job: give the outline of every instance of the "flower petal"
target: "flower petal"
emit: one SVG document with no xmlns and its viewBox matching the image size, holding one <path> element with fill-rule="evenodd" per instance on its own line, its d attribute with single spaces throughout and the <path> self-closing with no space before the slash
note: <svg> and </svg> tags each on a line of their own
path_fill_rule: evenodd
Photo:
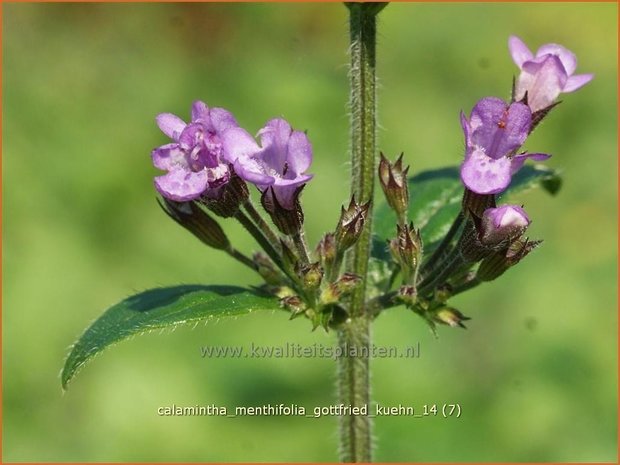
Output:
<svg viewBox="0 0 620 465">
<path fill-rule="evenodd" d="M 288 145 L 292 130 L 288 122 L 280 118 L 270 120 L 258 133 L 263 150 L 261 157 L 267 166 L 281 174 L 284 172 L 284 168 L 288 158 Z"/>
<path fill-rule="evenodd" d="M 204 102 L 200 101 L 195 101 L 192 106 L 191 114 L 192 122 L 195 122 L 199 120 L 203 123 L 209 125 L 210 119 L 209 108 Z"/>
<path fill-rule="evenodd" d="M 306 183 L 313 178 L 313 174 L 303 174 L 291 179 L 279 178 L 275 177 L 274 187 L 277 186 L 283 187 L 288 186 L 297 186 Z"/>
<path fill-rule="evenodd" d="M 501 192 L 507 188 L 511 179 L 511 160 L 506 157 L 503 157 L 496 160 L 486 156 L 483 150 L 475 149 L 466 158 L 461 167 L 461 178 L 464 184 L 471 190 L 480 194 L 493 194 Z"/>
<path fill-rule="evenodd" d="M 550 158 L 552 155 L 541 153 L 523 153 L 525 154 L 520 154 L 513 157 L 511 161 L 511 174 L 515 174 L 516 172 L 520 170 L 523 165 L 528 158 L 537 161 L 544 161 Z"/>
<path fill-rule="evenodd" d="M 582 74 L 578 75 L 574 75 L 569 77 L 566 82 L 561 92 L 567 93 L 572 92 L 580 88 L 591 81 L 595 76 L 592 74 Z"/>
<path fill-rule="evenodd" d="M 553 55 L 559 58 L 568 76 L 572 75 L 576 69 L 577 63 L 576 57 L 574 53 L 562 46 L 557 44 L 552 43 L 550 44 L 546 44 L 541 46 L 536 53 L 536 57 L 542 57 L 545 55 Z"/>
<path fill-rule="evenodd" d="M 245 130 L 239 127 L 234 127 L 226 130 L 220 135 L 223 151 L 223 158 L 230 163 L 234 163 L 240 157 L 250 158 L 262 151 L 252 136 Z"/>
<path fill-rule="evenodd" d="M 494 97 L 486 97 L 478 101 L 472 110 L 469 121 L 471 143 L 483 147 L 490 146 L 497 128 L 497 124 L 504 115 L 507 108 L 506 103 L 501 99 Z"/>
<path fill-rule="evenodd" d="M 472 131 L 470 139 L 471 144 L 483 148 L 487 156 L 496 159 L 501 158 L 520 147 L 527 137 L 531 123 L 531 112 L 527 106 L 520 103 L 514 103 L 509 106 L 500 98 L 488 97 L 480 100 L 472 111 L 469 124 Z"/>
<path fill-rule="evenodd" d="M 262 190 L 268 186 L 274 184 L 275 178 L 265 173 L 264 167 L 255 159 L 247 157 L 239 157 L 234 163 L 234 170 L 238 176 L 245 180 L 254 184 Z"/>
<path fill-rule="evenodd" d="M 524 62 L 532 59 L 533 57 L 532 53 L 522 40 L 518 37 L 513 35 L 509 37 L 508 44 L 510 53 L 515 64 L 520 68 Z"/>
<path fill-rule="evenodd" d="M 562 91 L 567 81 L 568 77 L 562 64 L 557 56 L 549 55 L 542 63 L 526 62 L 520 77 L 518 85 L 519 91 L 528 93 L 528 104 L 532 112 L 546 108 L 554 102 Z"/>
<path fill-rule="evenodd" d="M 306 134 L 300 131 L 294 131 L 291 135 L 288 144 L 288 152 L 287 161 L 289 170 L 297 174 L 304 173 L 311 165 L 313 156 L 312 153 L 312 146 Z"/>
<path fill-rule="evenodd" d="M 211 109 L 210 114 L 211 122 L 216 133 L 219 134 L 230 128 L 237 127 L 238 123 L 232 114 L 225 109 L 216 107 Z"/>
<path fill-rule="evenodd" d="M 156 121 L 158 126 L 163 133 L 175 141 L 177 141 L 181 133 L 187 124 L 177 116 L 170 113 L 163 113 L 156 116 Z"/>
<path fill-rule="evenodd" d="M 207 187 L 208 179 L 206 170 L 195 172 L 177 169 L 169 172 L 165 175 L 154 178 L 155 188 L 166 198 L 177 201 L 186 201 L 194 199 L 200 196 Z"/>
<path fill-rule="evenodd" d="M 511 240 L 523 234 L 530 223 L 527 213 L 519 205 L 504 205 L 497 208 L 490 208 L 484 211 L 481 222 L 481 242 L 486 245 L 497 245 L 508 240 Z"/>
<path fill-rule="evenodd" d="M 172 143 L 157 148 L 152 151 L 152 159 L 154 166 L 160 169 L 169 171 L 175 169 L 175 168 L 188 169 L 188 163 L 184 152 L 180 149 L 178 144 Z"/>
<path fill-rule="evenodd" d="M 471 134 L 470 125 L 464 112 L 462 111 L 461 110 L 460 117 L 461 126 L 465 136 L 465 143 L 466 147 L 470 147 L 471 145 Z"/>
</svg>

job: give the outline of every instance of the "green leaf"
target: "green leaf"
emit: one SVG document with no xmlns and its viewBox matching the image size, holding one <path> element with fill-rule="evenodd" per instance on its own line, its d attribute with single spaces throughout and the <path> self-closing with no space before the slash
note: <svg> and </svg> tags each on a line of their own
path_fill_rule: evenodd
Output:
<svg viewBox="0 0 620 465">
<path fill-rule="evenodd" d="M 438 242 L 447 232 L 460 210 L 463 191 L 463 186 L 460 180 L 459 167 L 447 167 L 423 172 L 410 179 L 409 184 L 410 197 L 409 218 L 414 224 L 416 228 L 420 228 L 426 251 L 432 250 L 434 244 Z M 512 199 L 515 195 L 536 187 L 541 187 L 551 194 L 555 195 L 561 187 L 561 179 L 557 171 L 542 165 L 525 165 L 512 179 L 511 185 L 499 199 L 504 203 L 506 197 Z M 374 231 L 379 243 L 383 243 L 390 238 L 394 237 L 396 230 L 396 217 L 384 200 L 375 208 Z"/>
<path fill-rule="evenodd" d="M 61 376 L 62 385 L 64 389 L 79 370 L 92 358 L 108 347 L 129 337 L 155 330 L 215 318 L 245 314 L 258 310 L 276 310 L 280 308 L 278 300 L 273 297 L 262 295 L 254 291 L 232 286 L 216 286 L 183 285 L 171 287 L 152 289 L 130 297 L 111 307 L 89 327 L 73 346 L 65 363 Z"/>
</svg>

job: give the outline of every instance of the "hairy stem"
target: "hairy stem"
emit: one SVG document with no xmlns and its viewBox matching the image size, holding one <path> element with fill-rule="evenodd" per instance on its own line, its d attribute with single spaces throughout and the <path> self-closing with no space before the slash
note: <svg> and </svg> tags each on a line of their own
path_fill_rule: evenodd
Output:
<svg viewBox="0 0 620 465">
<path fill-rule="evenodd" d="M 342 355 L 338 359 L 338 381 L 339 403 L 356 408 L 369 408 L 369 376 L 370 318 L 353 318 L 338 331 L 338 344 Z M 367 415 L 361 415 L 359 411 L 351 414 L 339 416 L 340 460 L 347 463 L 364 462 L 370 462 L 372 457 L 371 432 L 371 422 Z"/>
<path fill-rule="evenodd" d="M 229 248 L 225 250 L 229 255 L 241 263 L 245 265 L 255 271 L 257 271 L 257 265 L 253 261 L 253 260 L 248 257 L 244 254 L 233 247 L 229 247 Z"/>
<path fill-rule="evenodd" d="M 257 211 L 252 202 L 249 198 L 242 204 L 245 210 L 251 219 L 276 251 L 279 247 L 279 240 L 277 235 L 267 222 L 264 219 L 261 214 Z"/>
<path fill-rule="evenodd" d="M 328 276 L 328 282 L 332 282 L 336 281 L 339 276 L 342 265 L 344 255 L 341 251 L 336 251 L 336 255 L 329 271 Z"/>
<path fill-rule="evenodd" d="M 427 261 L 425 262 L 421 268 L 421 274 L 423 278 L 427 276 L 434 271 L 438 264 L 449 255 L 451 251 L 450 246 L 453 240 L 461 229 L 464 223 L 465 217 L 462 211 L 460 211 L 446 235 Z"/>
<path fill-rule="evenodd" d="M 305 233 L 303 227 L 298 233 L 292 236 L 293 242 L 296 248 L 300 259 L 302 264 L 308 264 L 310 261 L 307 243 L 305 237 Z"/>
<path fill-rule="evenodd" d="M 286 272 L 280 255 L 271 242 L 265 235 L 262 230 L 257 227 L 248 216 L 244 214 L 241 210 L 238 210 L 234 216 L 242 225 L 254 238 L 267 254 L 279 268 Z"/>
<path fill-rule="evenodd" d="M 360 204 L 372 201 L 376 163 L 376 89 L 375 66 L 376 36 L 376 15 L 386 5 L 374 3 L 347 3 L 350 17 L 350 98 L 351 126 L 352 194 Z M 349 310 L 350 317 L 338 330 L 338 342 L 343 354 L 355 349 L 356 357 L 343 356 L 338 359 L 338 385 L 339 403 L 359 409 L 368 408 L 370 401 L 369 367 L 370 319 L 365 306 L 365 296 L 371 237 L 372 203 L 362 233 L 348 257 L 347 270 L 361 277 L 362 281 L 352 295 Z M 344 462 L 370 462 L 372 458 L 371 433 L 371 419 L 366 415 L 350 415 L 340 416 L 340 459 Z"/>
</svg>

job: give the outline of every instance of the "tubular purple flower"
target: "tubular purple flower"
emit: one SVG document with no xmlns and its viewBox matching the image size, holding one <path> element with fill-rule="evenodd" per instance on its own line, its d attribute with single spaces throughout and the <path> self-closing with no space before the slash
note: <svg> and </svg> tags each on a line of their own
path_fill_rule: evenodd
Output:
<svg viewBox="0 0 620 465">
<path fill-rule="evenodd" d="M 506 205 L 496 208 L 490 208 L 484 211 L 481 221 L 480 229 L 481 233 L 480 239 L 483 244 L 488 245 L 496 245 L 505 241 L 515 239 L 523 234 L 529 225 L 530 221 L 528 216 L 521 206 L 514 205 Z"/>
<path fill-rule="evenodd" d="M 294 209 L 296 192 L 311 179 L 313 175 L 305 174 L 312 161 L 312 147 L 305 133 L 293 130 L 287 121 L 283 119 L 272 119 L 257 133 L 260 140 L 260 147 L 248 132 L 239 127 L 234 127 L 225 131 L 222 137 L 222 142 L 225 152 L 234 166 L 236 173 L 243 179 L 256 185 L 260 191 L 265 192 L 270 186 L 279 205 L 288 210 Z"/>
<path fill-rule="evenodd" d="M 518 101 L 522 100 L 527 92 L 528 98 L 528 105 L 533 113 L 546 108 L 553 104 L 561 93 L 567 93 L 572 92 L 582 87 L 593 79 L 594 74 L 586 74 L 574 75 L 577 64 L 576 56 L 572 52 L 561 45 L 550 43 L 541 46 L 534 56 L 522 40 L 516 36 L 510 36 L 508 43 L 512 59 L 521 71 L 516 83 L 514 99 Z"/>
<path fill-rule="evenodd" d="M 154 179 L 155 186 L 162 196 L 180 202 L 195 199 L 204 194 L 209 198 L 217 198 L 222 188 L 230 179 L 231 171 L 228 163 L 223 155 L 221 137 L 225 130 L 238 125 L 231 113 L 221 108 L 208 108 L 206 104 L 197 100 L 192 107 L 190 124 L 186 123 L 178 117 L 169 113 L 163 113 L 157 116 L 156 120 L 159 127 L 174 142 L 158 147 L 151 152 L 154 166 L 168 173 Z"/>
<path fill-rule="evenodd" d="M 503 100 L 493 97 L 488 97 L 480 100 L 473 109 L 469 119 L 461 112 L 461 124 L 465 135 L 466 149 L 465 159 L 461 167 L 461 178 L 466 187 L 477 194 L 496 194 L 506 189 L 510 183 L 512 175 L 516 173 L 522 166 L 527 158 L 539 161 L 547 159 L 550 155 L 539 153 L 516 153 L 527 137 L 531 123 L 531 110 L 525 105 L 520 103 L 506 104 Z"/>
</svg>

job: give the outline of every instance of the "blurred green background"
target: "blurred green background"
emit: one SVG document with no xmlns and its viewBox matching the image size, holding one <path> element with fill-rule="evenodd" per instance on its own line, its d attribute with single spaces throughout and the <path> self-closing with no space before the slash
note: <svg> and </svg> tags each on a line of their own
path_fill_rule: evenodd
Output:
<svg viewBox="0 0 620 465">
<path fill-rule="evenodd" d="M 154 124 L 155 114 L 166 111 L 187 117 L 194 98 L 230 109 L 252 133 L 273 116 L 285 116 L 296 128 L 307 129 L 315 149 L 314 180 L 303 194 L 310 242 L 332 227 L 348 192 L 347 15 L 341 4 L 3 4 L 3 461 L 336 461 L 336 420 L 287 417 L 158 417 L 158 406 L 208 404 L 231 406 L 294 403 L 308 407 L 334 404 L 335 366 L 329 359 L 201 359 L 201 344 L 334 343 L 334 335 L 311 331 L 306 320 L 289 321 L 285 314 L 263 314 L 135 338 L 111 349 L 83 370 L 65 394 L 60 390 L 59 372 L 70 344 L 107 306 L 140 289 L 181 283 L 256 284 L 256 277 L 220 253 L 204 247 L 163 215 L 155 201 L 149 150 L 167 141 Z M 488 94 L 507 98 L 515 68 L 507 51 L 507 35 L 518 34 L 533 48 L 550 41 L 564 44 L 579 56 L 578 72 L 595 72 L 595 80 L 577 93 L 566 95 L 563 103 L 526 143 L 529 149 L 555 154 L 547 165 L 564 170 L 565 187 L 556 199 L 537 191 L 521 197 L 533 219 L 530 235 L 546 239 L 544 246 L 500 280 L 454 299 L 454 304 L 473 319 L 467 331 L 442 328 L 436 341 L 419 318 L 400 308 L 386 313 L 374 325 L 375 344 L 402 346 L 421 342 L 421 358 L 373 360 L 374 400 L 384 405 L 459 402 L 464 410 L 461 419 L 381 417 L 375 423 L 377 461 L 616 461 L 617 427 L 617 318 L 616 313 L 617 203 L 617 6 L 613 4 L 427 4 L 392 4 L 381 13 L 379 29 L 380 148 L 392 156 L 404 150 L 413 172 L 461 162 L 463 139 L 457 114 Z M 248 252 L 256 246 L 237 225 L 227 222 L 225 228 L 239 248 Z"/>
</svg>

